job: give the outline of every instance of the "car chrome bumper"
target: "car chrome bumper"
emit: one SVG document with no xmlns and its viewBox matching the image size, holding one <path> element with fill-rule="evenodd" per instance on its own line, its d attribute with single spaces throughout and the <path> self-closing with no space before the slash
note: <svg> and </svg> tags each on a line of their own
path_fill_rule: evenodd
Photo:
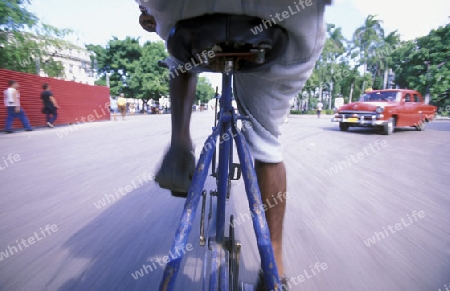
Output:
<svg viewBox="0 0 450 291">
<path fill-rule="evenodd" d="M 331 122 L 342 122 L 351 124 L 356 125 L 364 125 L 381 126 L 387 123 L 387 120 L 379 120 L 375 115 L 370 119 L 368 119 L 367 116 L 361 116 L 357 118 L 355 117 L 335 117 L 331 119 Z"/>
</svg>

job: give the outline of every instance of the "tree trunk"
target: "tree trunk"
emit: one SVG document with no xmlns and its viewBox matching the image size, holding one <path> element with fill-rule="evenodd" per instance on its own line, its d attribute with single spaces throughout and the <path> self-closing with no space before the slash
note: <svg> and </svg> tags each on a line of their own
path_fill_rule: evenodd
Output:
<svg viewBox="0 0 450 291">
<path fill-rule="evenodd" d="M 376 79 L 378 72 L 378 65 L 376 65 L 372 80 L 372 89 L 375 84 Z"/>
<path fill-rule="evenodd" d="M 330 82 L 330 94 L 329 105 L 328 109 L 331 110 L 332 108 L 333 91 L 333 82 Z"/>
<path fill-rule="evenodd" d="M 320 85 L 319 90 L 319 99 L 323 104 L 323 99 L 322 92 L 323 94 L 323 89 L 322 85 Z"/>
<path fill-rule="evenodd" d="M 386 66 L 384 73 L 383 89 L 387 89 L 388 85 L 387 82 L 388 84 L 388 80 L 389 68 Z"/>
<path fill-rule="evenodd" d="M 352 82 L 350 90 L 349 100 L 348 103 L 351 103 L 352 102 L 352 98 L 354 87 L 354 82 Z"/>
<path fill-rule="evenodd" d="M 305 106 L 307 111 L 308 109 L 309 111 L 310 102 L 312 93 L 311 92 L 308 94 L 307 105 Z"/>
</svg>

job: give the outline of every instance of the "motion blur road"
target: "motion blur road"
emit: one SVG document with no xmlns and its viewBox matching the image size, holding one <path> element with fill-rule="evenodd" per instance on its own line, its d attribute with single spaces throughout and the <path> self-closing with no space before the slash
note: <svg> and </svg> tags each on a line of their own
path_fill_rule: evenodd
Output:
<svg viewBox="0 0 450 291">
<path fill-rule="evenodd" d="M 184 200 L 170 197 L 169 191 L 160 189 L 152 180 L 170 138 L 170 115 L 131 116 L 124 121 L 101 122 L 76 126 L 0 135 L 0 290 L 156 290 L 163 270 L 159 263 L 168 253 Z M 369 129 L 352 129 L 348 132 L 340 132 L 329 116 L 316 117 L 291 115 L 282 136 L 285 147 L 289 197 L 285 222 L 284 252 L 288 276 L 295 277 L 291 281 L 292 290 L 444 290 L 450 283 L 450 121 L 437 121 L 430 124 L 424 132 L 404 128 L 389 136 L 378 135 Z M 251 222 L 245 219 L 247 213 L 243 181 L 235 181 L 228 211 L 243 219 L 235 229 L 243 245 L 241 276 L 243 282 L 254 283 L 260 261 Z M 201 290 L 201 277 L 204 249 L 198 246 L 199 212 L 190 240 L 195 250 L 188 250 L 175 290 Z M 212 110 L 204 112 L 194 112 L 192 126 L 197 155 L 213 123 Z M 207 183 L 210 188 L 215 182 L 209 177 Z M 316 263 L 322 264 L 322 268 L 313 268 Z M 143 265 L 150 265 L 146 271 L 141 270 Z"/>
</svg>

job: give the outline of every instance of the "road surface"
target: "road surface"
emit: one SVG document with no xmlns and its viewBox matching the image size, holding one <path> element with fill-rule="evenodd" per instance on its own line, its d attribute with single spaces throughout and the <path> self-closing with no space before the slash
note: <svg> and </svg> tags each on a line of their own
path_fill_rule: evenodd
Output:
<svg viewBox="0 0 450 291">
<path fill-rule="evenodd" d="M 168 143 L 170 131 L 170 115 L 127 116 L 127 120 L 67 126 L 10 134 L 0 134 L 0 257 L 0 290 L 156 290 L 163 270 L 161 263 L 168 252 L 183 205 L 183 199 L 174 198 L 154 184 L 153 177 Z M 288 204 L 285 222 L 284 253 L 292 290 L 443 290 L 450 285 L 450 121 L 435 121 L 423 133 L 406 128 L 390 136 L 379 135 L 368 129 L 352 129 L 348 132 L 338 132 L 338 125 L 330 122 L 330 116 L 292 116 L 284 126 L 283 137 L 288 178 Z M 235 181 L 229 210 L 242 220 L 235 230 L 244 247 L 241 268 L 241 280 L 252 284 L 256 279 L 259 263 L 251 221 L 246 219 L 247 211 L 242 181 Z M 201 275 L 204 250 L 198 246 L 198 217 L 189 242 L 194 248 L 187 247 L 184 267 L 180 272 L 176 290 L 201 290 Z M 213 112 L 193 112 L 192 128 L 197 155 L 213 123 Z M 207 186 L 212 187 L 215 183 L 208 177 Z"/>
</svg>

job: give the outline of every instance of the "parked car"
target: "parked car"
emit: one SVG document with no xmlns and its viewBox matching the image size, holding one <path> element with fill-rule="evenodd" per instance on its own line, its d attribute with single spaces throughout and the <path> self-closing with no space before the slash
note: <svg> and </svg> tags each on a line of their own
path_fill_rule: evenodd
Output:
<svg viewBox="0 0 450 291">
<path fill-rule="evenodd" d="M 425 104 L 424 100 L 419 92 L 413 90 L 401 89 L 390 89 L 388 90 L 375 90 L 365 93 L 358 102 L 351 103 L 340 107 L 331 122 L 339 122 L 339 127 L 341 131 L 346 131 L 351 127 L 374 127 L 378 132 L 389 135 L 393 133 L 395 128 L 400 127 L 414 127 L 420 131 L 424 130 L 427 123 L 434 120 L 438 107 Z"/>
</svg>

